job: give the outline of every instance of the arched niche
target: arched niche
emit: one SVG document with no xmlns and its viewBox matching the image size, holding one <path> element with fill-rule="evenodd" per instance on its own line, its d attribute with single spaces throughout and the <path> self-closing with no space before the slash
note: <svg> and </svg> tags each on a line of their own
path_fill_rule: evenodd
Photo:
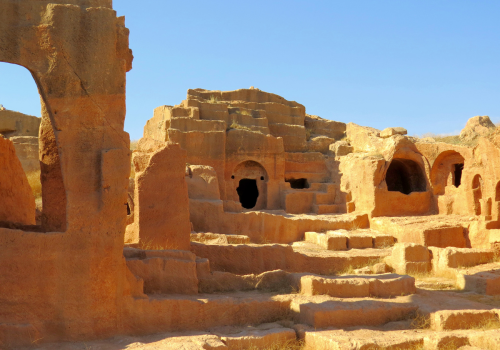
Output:
<svg viewBox="0 0 500 350">
<path fill-rule="evenodd" d="M 431 182 L 433 189 L 435 195 L 444 195 L 446 186 L 452 186 L 459 188 L 462 184 L 462 175 L 465 164 L 464 158 L 460 153 L 450 150 L 441 153 L 436 159 L 431 170 Z"/>
<path fill-rule="evenodd" d="M 482 211 L 481 210 L 481 205 L 483 186 L 483 182 L 482 177 L 478 174 L 476 174 L 473 179 L 472 183 L 472 187 L 474 211 L 475 215 L 481 215 Z"/>
<path fill-rule="evenodd" d="M 260 163 L 250 160 L 241 163 L 236 166 L 232 174 L 231 179 L 233 182 L 234 189 L 240 202 L 245 209 L 255 209 L 253 210 L 265 209 L 267 205 L 267 187 L 268 175 L 266 170 Z"/>
<path fill-rule="evenodd" d="M 388 191 L 397 191 L 405 194 L 409 194 L 413 192 L 425 192 L 427 189 L 427 183 L 425 174 L 420 165 L 413 160 L 407 159 L 401 159 L 397 158 L 392 160 L 386 172 L 385 181 L 386 182 Z"/>
</svg>

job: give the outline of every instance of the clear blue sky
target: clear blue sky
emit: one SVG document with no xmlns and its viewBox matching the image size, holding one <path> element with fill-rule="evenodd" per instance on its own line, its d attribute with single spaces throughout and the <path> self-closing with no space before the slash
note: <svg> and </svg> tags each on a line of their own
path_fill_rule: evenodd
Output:
<svg viewBox="0 0 500 350">
<path fill-rule="evenodd" d="M 125 15 L 130 34 L 130 44 L 135 56 L 132 71 L 127 74 L 127 115 L 125 128 L 134 140 L 141 137 L 144 124 L 157 106 L 178 104 L 184 99 L 188 88 L 231 90 L 253 86 L 305 105 L 308 113 L 343 122 L 353 122 L 382 129 L 389 126 L 405 126 L 411 135 L 427 133 L 457 133 L 471 116 L 488 114 L 494 122 L 500 121 L 500 1 L 422 0 L 312 1 L 277 0 L 231 1 L 146 1 L 114 0 L 114 6 L 120 16 Z M 34 82 L 26 70 L 7 64 L 0 64 L 0 102 L 7 108 L 40 116 L 39 102 Z"/>
</svg>

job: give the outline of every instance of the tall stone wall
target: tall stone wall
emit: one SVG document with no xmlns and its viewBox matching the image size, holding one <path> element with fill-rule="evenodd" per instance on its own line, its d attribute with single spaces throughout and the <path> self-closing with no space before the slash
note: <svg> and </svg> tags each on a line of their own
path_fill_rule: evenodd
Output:
<svg viewBox="0 0 500 350">
<path fill-rule="evenodd" d="M 31 72 L 41 94 L 42 120 L 46 120 L 47 133 L 41 136 L 42 177 L 53 178 L 52 186 L 60 188 L 60 192 L 47 191 L 47 182 L 43 182 L 44 211 L 55 212 L 51 203 L 63 203 L 64 215 L 58 217 L 60 231 L 54 231 L 51 225 L 38 227 L 28 231 L 0 228 L 0 266 L 9 267 L 0 269 L 0 331 L 1 347 L 31 345 L 32 339 L 41 339 L 45 342 L 57 340 L 84 339 L 109 336 L 117 333 L 122 327 L 122 308 L 131 289 L 126 277 L 126 268 L 123 256 L 123 241 L 125 226 L 128 177 L 130 170 L 129 135 L 123 131 L 125 112 L 125 72 L 131 69 L 132 56 L 128 46 L 128 31 L 124 25 L 124 18 L 118 18 L 109 0 L 21 1 L 1 0 L 0 5 L 0 61 L 23 66 Z M 46 154 L 53 155 L 49 163 L 44 163 Z M 16 221 L 13 216 L 6 221 Z"/>
</svg>

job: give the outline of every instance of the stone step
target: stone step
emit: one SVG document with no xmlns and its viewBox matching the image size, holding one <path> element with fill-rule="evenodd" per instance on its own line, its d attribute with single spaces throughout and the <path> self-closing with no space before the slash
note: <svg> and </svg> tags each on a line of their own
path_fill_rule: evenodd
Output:
<svg viewBox="0 0 500 350">
<path fill-rule="evenodd" d="M 369 330 L 346 332 L 343 330 L 311 330 L 304 333 L 304 341 L 305 345 L 304 350 L 323 349 L 353 350 L 362 349 L 389 349 L 393 350 L 400 349 L 424 349 L 424 335 L 420 334 L 404 334 L 400 331 L 379 331 Z"/>
<path fill-rule="evenodd" d="M 305 232 L 305 241 L 311 243 L 316 244 L 327 250 L 347 250 L 347 237 L 344 235 L 337 235 L 325 233 L 311 232 Z"/>
<path fill-rule="evenodd" d="M 432 262 L 434 270 L 444 270 L 448 268 L 460 268 L 471 267 L 492 262 L 495 258 L 496 255 L 494 250 L 489 249 L 467 248 L 459 248 L 449 247 L 445 248 L 429 247 L 432 252 Z"/>
<path fill-rule="evenodd" d="M 330 230 L 325 233 L 313 232 L 305 232 L 305 241 L 319 245 L 325 249 L 330 250 L 362 249 L 369 248 L 386 248 L 394 245 L 395 239 L 393 236 L 384 234 L 371 230 L 364 230 L 360 229 L 355 231 L 339 230 Z"/>
<path fill-rule="evenodd" d="M 203 233 L 191 233 L 190 242 L 196 242 L 208 244 L 246 244 L 250 243 L 250 239 L 247 235 L 225 234 L 221 234 L 205 232 Z"/>
<path fill-rule="evenodd" d="M 431 328 L 438 331 L 469 329 L 475 328 L 476 329 L 483 329 L 500 328 L 499 316 L 500 314 L 500 309 L 494 309 L 490 310 L 442 310 L 431 313 L 430 318 Z"/>
<path fill-rule="evenodd" d="M 133 308 L 124 309 L 128 322 L 124 325 L 124 332 L 131 334 L 150 334 L 159 332 L 188 331 L 200 331 L 223 326 L 243 326 L 249 324 L 258 324 L 276 322 L 289 313 L 291 298 L 270 293 L 254 291 L 250 292 L 241 292 L 218 294 L 179 295 L 149 295 L 147 299 L 134 300 L 138 305 Z"/>
<path fill-rule="evenodd" d="M 198 257 L 209 259 L 212 271 L 223 271 L 241 275 L 256 274 L 279 269 L 290 272 L 305 272 L 324 275 L 333 275 L 354 268 L 359 268 L 373 265 L 391 254 L 391 249 L 371 249 L 340 251 L 325 250 L 319 246 L 311 243 L 300 241 L 290 245 L 267 244 L 231 245 L 213 245 L 191 242 L 191 249 Z"/>
<path fill-rule="evenodd" d="M 327 231 L 327 234 L 347 236 L 347 249 L 358 249 L 373 248 L 373 237 L 365 232 L 351 231 L 341 230 L 335 231 Z"/>
<path fill-rule="evenodd" d="M 339 211 L 339 206 L 335 204 L 316 204 L 314 205 L 313 206 L 313 212 L 317 214 L 329 214 L 338 213 Z"/>
<path fill-rule="evenodd" d="M 356 326 L 378 326 L 391 322 L 406 319 L 419 308 L 416 305 L 411 303 L 409 297 L 396 297 L 390 301 L 370 300 L 365 299 L 355 300 L 330 300 L 322 302 L 302 302 L 292 301 L 292 310 L 298 310 L 300 323 L 304 323 L 316 328 L 325 328 L 329 327 L 340 328 L 344 328 Z"/>
<path fill-rule="evenodd" d="M 328 295 L 333 297 L 346 298 L 358 298 L 371 297 L 388 298 L 398 296 L 413 294 L 416 292 L 415 283 L 415 279 L 411 276 L 392 274 L 383 274 L 379 275 L 370 275 L 362 276 L 358 275 L 350 276 L 332 277 L 328 278 L 319 276 L 309 275 L 300 276 L 300 289 L 302 294 L 307 295 Z"/>
<path fill-rule="evenodd" d="M 481 265 L 470 268 L 457 270 L 457 284 L 459 288 L 481 294 L 492 295 L 490 296 L 500 295 L 500 263 L 492 263 Z"/>
<path fill-rule="evenodd" d="M 439 247 L 443 248 L 450 247 L 465 248 L 467 244 L 464 231 L 464 226 L 470 224 L 469 220 L 461 224 L 456 222 L 465 219 L 460 217 L 457 218 L 444 215 L 435 215 L 433 216 L 401 217 L 381 217 L 371 218 L 370 227 L 377 230 L 395 236 L 399 243 L 414 243 L 427 246 Z"/>
<path fill-rule="evenodd" d="M 233 348 L 238 350 L 249 349 L 255 350 L 260 349 L 289 349 L 318 350 L 335 349 L 339 350 L 380 349 L 394 350 L 399 349 L 414 349 L 437 350 L 449 349 L 472 350 L 497 350 L 500 343 L 500 332 L 496 330 L 468 330 L 437 332 L 424 332 L 416 330 L 356 329 L 343 330 L 321 329 L 316 330 L 305 325 L 293 325 L 302 340 L 300 343 L 294 339 L 288 340 L 284 343 L 280 343 L 280 338 L 274 334 L 285 334 L 289 328 L 276 328 L 262 331 L 258 330 L 268 325 L 260 325 L 256 327 L 248 327 L 239 332 L 249 334 L 238 340 L 236 332 L 229 337 L 216 335 L 209 331 L 197 332 L 166 333 L 140 336 L 121 336 L 108 339 L 88 341 L 45 344 L 37 344 L 36 348 L 40 350 L 110 349 L 122 349 L 126 347 L 131 349 L 150 350 L 227 350 L 238 344 Z M 270 339 L 278 339 L 275 344 Z"/>
<path fill-rule="evenodd" d="M 271 323 L 269 324 L 262 324 L 255 327 L 223 327 L 216 329 L 210 329 L 211 333 L 217 335 L 226 346 L 224 349 L 231 350 L 254 349 L 265 349 L 267 348 L 283 346 L 289 343 L 296 341 L 296 333 L 293 329 L 284 327 L 276 323 Z"/>
<path fill-rule="evenodd" d="M 485 349 L 491 350 L 498 349 L 498 344 L 500 340 L 500 333 L 496 330 L 484 330 L 480 331 L 474 330 L 462 331 L 430 332 L 421 332 L 414 330 L 358 329 L 353 329 L 348 331 L 340 330 L 323 330 L 305 329 L 302 333 L 302 338 L 305 344 L 304 350 L 323 349 L 353 350 L 362 349 L 422 349 L 431 350 L 454 349 L 466 350 Z"/>
</svg>

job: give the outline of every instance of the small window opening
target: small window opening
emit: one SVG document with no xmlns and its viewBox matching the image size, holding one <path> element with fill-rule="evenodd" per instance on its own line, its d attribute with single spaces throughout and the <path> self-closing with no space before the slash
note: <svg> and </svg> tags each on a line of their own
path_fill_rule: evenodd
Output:
<svg viewBox="0 0 500 350">
<path fill-rule="evenodd" d="M 289 182 L 292 189 L 304 189 L 309 188 L 309 184 L 307 180 L 308 179 L 302 178 L 298 179 L 292 179 L 286 180 L 284 181 Z"/>
<path fill-rule="evenodd" d="M 454 186 L 458 188 L 461 184 L 462 174 L 464 166 L 464 164 L 454 164 Z"/>
<path fill-rule="evenodd" d="M 263 181 L 264 180 L 264 176 L 261 176 L 260 179 L 261 180 Z"/>
<path fill-rule="evenodd" d="M 233 175 L 232 174 L 231 179 L 235 179 L 235 176 Z"/>
<path fill-rule="evenodd" d="M 257 202 L 258 196 L 259 198 L 259 193 L 257 185 L 257 181 L 254 179 L 241 179 L 239 182 L 239 186 L 236 190 L 238 194 L 240 201 L 241 205 L 246 209 L 250 209 L 254 208 Z"/>
</svg>

